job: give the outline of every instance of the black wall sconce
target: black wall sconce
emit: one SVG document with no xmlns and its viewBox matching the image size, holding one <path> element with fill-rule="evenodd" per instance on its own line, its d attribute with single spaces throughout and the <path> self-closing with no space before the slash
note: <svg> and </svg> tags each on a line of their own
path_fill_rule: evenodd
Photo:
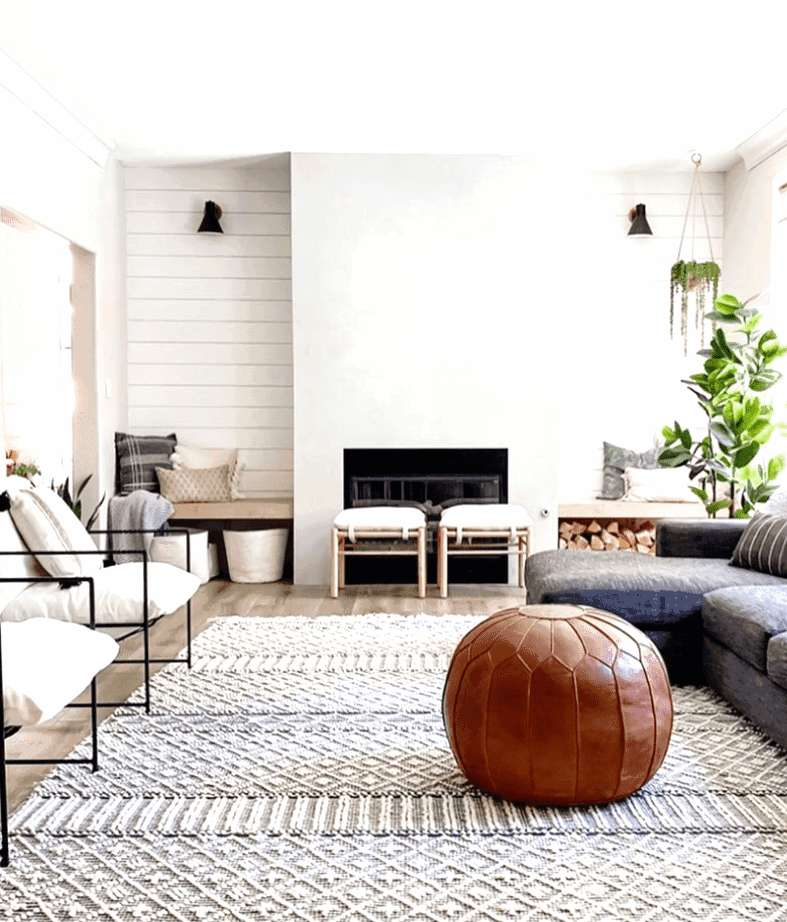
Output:
<svg viewBox="0 0 787 922">
<path fill-rule="evenodd" d="M 223 232 L 218 219 L 222 216 L 222 209 L 214 202 L 206 200 L 203 219 L 198 229 L 198 233 L 205 233 L 222 234 Z"/>
<path fill-rule="evenodd" d="M 652 231 L 646 217 L 646 206 L 643 204 L 637 204 L 629 213 L 629 218 L 632 223 L 627 235 L 652 235 Z"/>
</svg>

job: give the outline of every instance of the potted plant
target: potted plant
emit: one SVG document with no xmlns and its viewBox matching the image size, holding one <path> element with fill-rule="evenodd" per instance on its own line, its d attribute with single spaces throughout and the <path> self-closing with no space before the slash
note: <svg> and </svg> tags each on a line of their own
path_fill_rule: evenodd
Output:
<svg viewBox="0 0 787 922">
<path fill-rule="evenodd" d="M 706 296 L 711 294 L 714 303 L 718 295 L 718 282 L 721 272 L 720 268 L 715 261 L 702 262 L 678 260 L 671 268 L 670 301 L 670 337 L 674 336 L 674 318 L 676 293 L 680 295 L 680 317 L 681 335 L 684 345 L 684 355 L 687 355 L 688 345 L 688 323 L 690 294 L 695 297 L 695 326 L 700 329 L 701 337 L 700 345 L 704 347 L 704 327 Z"/>
<path fill-rule="evenodd" d="M 703 503 L 709 516 L 715 517 L 722 509 L 729 509 L 729 516 L 748 517 L 756 503 L 764 501 L 776 491 L 775 480 L 785 467 L 785 456 L 780 454 L 754 467 L 753 462 L 777 428 L 786 428 L 784 423 L 773 423 L 773 406 L 759 396 L 774 386 L 783 376 L 771 366 L 787 352 L 773 330 L 759 331 L 762 315 L 747 306 L 753 299 L 742 303 L 733 295 L 725 294 L 715 298 L 713 311 L 706 316 L 717 325 L 708 348 L 698 353 L 705 357 L 702 371 L 692 375 L 685 382 L 707 418 L 707 431 L 698 439 L 676 421 L 673 427 L 665 426 L 662 431 L 666 443 L 657 460 L 665 467 L 688 466 L 690 479 L 698 482 L 691 490 Z M 725 484 L 729 495 L 721 495 Z M 732 327 L 728 337 L 724 327 Z"/>
</svg>

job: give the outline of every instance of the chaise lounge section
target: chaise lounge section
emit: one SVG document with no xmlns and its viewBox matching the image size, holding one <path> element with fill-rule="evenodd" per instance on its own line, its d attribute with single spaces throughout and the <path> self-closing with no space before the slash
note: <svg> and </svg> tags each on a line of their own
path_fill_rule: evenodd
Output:
<svg viewBox="0 0 787 922">
<path fill-rule="evenodd" d="M 787 750 L 787 582 L 780 561 L 787 563 L 787 508 L 777 495 L 775 504 L 750 520 L 663 520 L 657 524 L 657 552 L 655 557 L 614 551 L 599 553 L 559 550 L 536 553 L 526 563 L 526 582 L 529 604 L 560 603 L 591 605 L 625 617 L 651 637 L 663 653 L 672 684 L 708 684 Z"/>
</svg>

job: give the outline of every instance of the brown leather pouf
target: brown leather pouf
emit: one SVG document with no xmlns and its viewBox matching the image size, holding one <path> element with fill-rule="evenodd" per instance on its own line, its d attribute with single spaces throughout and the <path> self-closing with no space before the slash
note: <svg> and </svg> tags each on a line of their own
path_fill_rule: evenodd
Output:
<svg viewBox="0 0 787 922">
<path fill-rule="evenodd" d="M 586 606 L 540 605 L 508 609 L 494 614 L 469 632 L 458 645 L 450 665 L 443 696 L 443 718 L 450 745 L 463 772 L 476 787 L 508 800 L 551 805 L 593 804 L 617 800 L 634 792 L 653 776 L 664 760 L 671 735 L 673 713 L 669 680 L 661 655 L 648 637 L 621 617 Z"/>
</svg>

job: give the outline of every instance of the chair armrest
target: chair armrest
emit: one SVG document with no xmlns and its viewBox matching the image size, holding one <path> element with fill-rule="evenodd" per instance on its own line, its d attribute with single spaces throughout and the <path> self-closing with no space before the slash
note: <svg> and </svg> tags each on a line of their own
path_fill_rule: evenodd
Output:
<svg viewBox="0 0 787 922">
<path fill-rule="evenodd" d="M 656 555 L 664 557 L 730 558 L 748 520 L 744 519 L 727 518 L 723 519 L 664 519 L 656 522 Z"/>
</svg>

